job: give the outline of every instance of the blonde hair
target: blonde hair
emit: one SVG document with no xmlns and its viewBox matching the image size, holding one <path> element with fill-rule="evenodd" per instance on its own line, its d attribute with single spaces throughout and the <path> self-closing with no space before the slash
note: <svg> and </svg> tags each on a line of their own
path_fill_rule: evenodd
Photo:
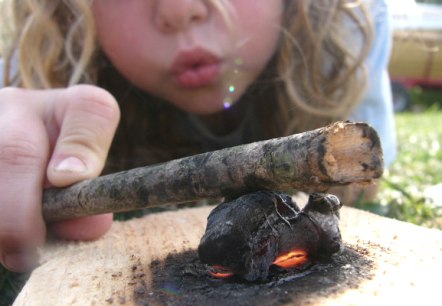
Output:
<svg viewBox="0 0 442 306">
<path fill-rule="evenodd" d="M 44 89 L 67 86 L 83 82 L 93 82 L 96 74 L 92 65 L 96 47 L 93 15 L 90 9 L 92 0 L 64 0 L 58 1 L 46 0 L 4 0 L 3 9 L 8 11 L 3 16 L 7 15 L 2 26 L 9 40 L 3 53 L 5 58 L 4 81 L 5 85 L 15 85 L 27 88 Z M 19 66 L 15 74 L 11 75 L 11 67 L 14 57 L 18 58 Z"/>
<path fill-rule="evenodd" d="M 372 23 L 367 10 L 360 0 L 353 1 L 331 0 L 311 0 L 293 1 L 287 0 L 288 5 L 285 18 L 282 45 L 277 56 L 277 74 L 281 77 L 283 85 L 279 92 L 281 108 L 286 110 L 280 113 L 286 134 L 297 131 L 315 128 L 332 121 L 346 118 L 359 101 L 366 86 L 366 76 L 364 63 L 370 50 L 373 32 Z M 293 120 L 293 112 L 296 112 L 296 120 Z"/>
<path fill-rule="evenodd" d="M 266 123 L 276 136 L 300 131 L 320 126 L 337 119 L 344 119 L 359 100 L 363 92 L 366 81 L 363 64 L 369 51 L 372 31 L 369 15 L 361 1 L 329 0 L 285 0 L 286 6 L 280 46 L 269 68 L 275 71 L 274 88 L 277 95 L 278 113 L 274 118 Z M 96 38 L 90 0 L 4 0 L 5 8 L 10 8 L 12 25 L 7 33 L 8 43 L 3 53 L 5 61 L 4 80 L 5 85 L 15 85 L 27 88 L 46 88 L 63 87 L 79 83 L 96 83 L 98 67 Z M 11 66 L 14 56 L 18 58 L 19 67 L 16 74 L 11 75 Z M 352 46 L 352 37 L 358 40 L 357 49 Z M 221 6 L 213 0 L 216 7 Z"/>
</svg>

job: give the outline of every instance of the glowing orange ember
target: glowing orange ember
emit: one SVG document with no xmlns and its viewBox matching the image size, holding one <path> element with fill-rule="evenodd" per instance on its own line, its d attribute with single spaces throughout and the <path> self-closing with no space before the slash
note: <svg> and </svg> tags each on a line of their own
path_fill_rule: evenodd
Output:
<svg viewBox="0 0 442 306">
<path fill-rule="evenodd" d="M 228 278 L 234 275 L 230 270 L 224 267 L 220 266 L 212 266 L 210 271 L 209 269 L 209 274 L 217 278 Z"/>
<path fill-rule="evenodd" d="M 308 260 L 308 255 L 306 251 L 302 250 L 293 250 L 285 254 L 278 256 L 272 264 L 280 267 L 284 269 L 290 269 L 305 264 Z M 209 271 L 208 271 L 210 275 L 216 278 L 228 278 L 234 276 L 234 273 L 229 269 L 225 267 L 216 265 L 210 267 Z"/>
<path fill-rule="evenodd" d="M 285 269 L 289 269 L 304 264 L 308 261 L 308 255 L 306 251 L 302 250 L 293 250 L 289 252 L 289 253 L 281 255 L 277 257 L 273 264 Z"/>
</svg>

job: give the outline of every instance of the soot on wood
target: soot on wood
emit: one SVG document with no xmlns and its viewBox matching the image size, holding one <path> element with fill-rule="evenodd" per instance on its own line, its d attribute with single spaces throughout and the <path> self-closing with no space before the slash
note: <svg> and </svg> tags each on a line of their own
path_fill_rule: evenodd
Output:
<svg viewBox="0 0 442 306">
<path fill-rule="evenodd" d="M 307 205 L 301 210 L 289 195 L 277 192 L 259 191 L 254 193 L 247 194 L 230 201 L 223 202 L 210 213 L 205 233 L 201 240 L 198 250 L 200 260 L 211 267 L 212 274 L 216 277 L 223 277 L 238 276 L 248 281 L 262 281 L 268 277 L 270 269 L 276 266 L 280 269 L 290 269 L 320 261 L 327 261 L 335 253 L 339 252 L 342 248 L 342 241 L 339 226 L 339 210 L 342 206 L 336 196 L 322 193 L 311 193 Z"/>
</svg>

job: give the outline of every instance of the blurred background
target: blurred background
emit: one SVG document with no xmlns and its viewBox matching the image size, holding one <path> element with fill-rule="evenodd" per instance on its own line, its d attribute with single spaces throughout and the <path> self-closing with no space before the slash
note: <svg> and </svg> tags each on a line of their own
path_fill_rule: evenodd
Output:
<svg viewBox="0 0 442 306">
<path fill-rule="evenodd" d="M 428 227 L 442 229 L 442 153 L 441 149 L 442 139 L 442 0 L 387 0 L 389 5 L 393 30 L 393 47 L 389 67 L 389 71 L 392 82 L 393 101 L 398 139 L 398 158 L 385 173 L 381 181 L 381 190 L 377 200 L 372 203 L 359 202 L 358 207 L 386 216 Z"/>
<path fill-rule="evenodd" d="M 394 102 L 395 110 L 399 112 L 412 108 L 419 108 L 417 104 L 425 102 L 415 98 L 416 87 L 438 91 L 442 90 L 442 0 L 422 1 L 416 2 L 413 0 L 389 0 L 391 9 L 392 26 L 394 30 L 394 40 L 389 69 L 392 80 L 392 86 L 394 97 Z M 431 101 L 424 101 L 429 102 L 431 107 Z"/>
</svg>

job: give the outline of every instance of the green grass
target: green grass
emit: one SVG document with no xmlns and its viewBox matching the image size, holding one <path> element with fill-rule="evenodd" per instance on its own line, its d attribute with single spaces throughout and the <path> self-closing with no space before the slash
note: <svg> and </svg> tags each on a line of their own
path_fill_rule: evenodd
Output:
<svg viewBox="0 0 442 306">
<path fill-rule="evenodd" d="M 396 122 L 398 138 L 398 158 L 385 173 L 381 182 L 381 189 L 376 203 L 363 203 L 358 206 L 385 216 L 424 226 L 442 229 L 442 203 L 434 203 L 425 196 L 425 189 L 442 182 L 442 111 L 435 109 L 419 113 L 402 113 L 396 115 Z"/>
<path fill-rule="evenodd" d="M 376 203 L 360 203 L 360 207 L 382 215 L 425 226 L 442 228 L 442 211 L 433 204 L 442 204 L 442 203 L 433 203 L 425 197 L 424 190 L 428 187 L 442 182 L 442 111 L 438 111 L 437 107 L 421 113 L 404 113 L 396 115 L 396 119 L 398 138 L 398 159 L 385 174 L 381 182 L 381 189 Z M 0 266 L 0 306 L 10 305 L 21 287 L 26 276 L 22 274 L 10 273 Z"/>
<path fill-rule="evenodd" d="M 440 110 L 442 109 L 442 89 L 424 89 L 418 86 L 415 86 L 408 91 L 411 101 L 411 108 L 414 109 L 421 110 L 423 109 L 431 111 Z"/>
</svg>

